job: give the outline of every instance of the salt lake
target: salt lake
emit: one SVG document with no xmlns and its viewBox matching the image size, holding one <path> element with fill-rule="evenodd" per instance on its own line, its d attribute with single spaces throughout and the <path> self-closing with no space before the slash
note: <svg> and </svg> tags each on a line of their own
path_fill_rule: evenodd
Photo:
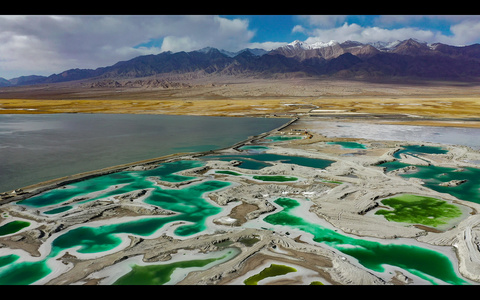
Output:
<svg viewBox="0 0 480 300">
<path fill-rule="evenodd" d="M 8 191 L 44 181 L 70 175 L 181 152 L 192 152 L 212 150 L 230 146 L 251 136 L 266 132 L 285 124 L 289 119 L 275 118 L 241 118 L 189 116 L 153 115 L 100 114 L 0 114 L 0 192 Z"/>
<path fill-rule="evenodd" d="M 214 205 L 204 197 L 206 193 L 229 187 L 229 182 L 206 179 L 187 185 L 180 189 L 169 189 L 156 184 L 148 178 L 155 177 L 167 182 L 178 182 L 187 181 L 193 178 L 177 174 L 179 171 L 203 166 L 207 160 L 236 160 L 243 161 L 239 168 L 259 170 L 273 162 L 279 161 L 322 169 L 331 165 L 333 161 L 293 156 L 276 155 L 265 153 L 254 148 L 251 152 L 235 155 L 216 155 L 206 156 L 199 161 L 180 160 L 175 162 L 165 163 L 155 169 L 143 171 L 121 172 L 82 181 L 64 188 L 52 190 L 17 203 L 37 209 L 45 214 L 74 198 L 86 198 L 70 204 L 74 206 L 85 201 L 91 201 L 123 194 L 133 190 L 149 190 L 143 202 L 174 211 L 173 215 L 144 217 L 125 222 L 119 222 L 98 226 L 91 224 L 80 225 L 51 239 L 51 250 L 42 258 L 29 261 L 14 254 L 0 256 L 0 265 L 4 279 L 0 284 L 30 284 L 50 274 L 49 263 L 58 258 L 63 251 L 70 250 L 77 254 L 101 254 L 121 247 L 122 239 L 119 234 L 130 234 L 143 237 L 150 237 L 167 224 L 176 221 L 183 221 L 187 223 L 175 227 L 174 236 L 189 237 L 205 231 L 207 227 L 206 220 L 221 212 L 222 208 Z M 310 233 L 313 241 L 327 246 L 355 259 L 359 264 L 375 273 L 386 273 L 385 264 L 404 270 L 426 282 L 438 284 L 463 284 L 468 283 L 456 272 L 455 267 L 447 256 L 428 247 L 420 247 L 404 244 L 400 240 L 380 242 L 374 239 L 354 237 L 320 225 L 321 221 L 312 215 L 313 223 L 307 217 L 309 199 L 278 198 L 274 202 L 278 210 L 261 218 L 262 227 L 268 226 L 271 230 L 280 231 L 284 228 Z M 261 133 L 277 127 L 286 122 L 285 119 L 254 119 L 255 121 L 268 120 L 266 124 L 249 127 L 252 133 L 243 132 L 234 137 L 230 134 L 229 127 L 219 131 L 225 133 L 226 138 L 233 138 L 224 145 L 220 145 L 223 138 L 211 139 L 193 136 L 187 140 L 193 144 L 189 146 L 181 146 L 186 135 L 176 134 L 172 139 L 179 138 L 180 144 L 169 145 L 174 154 L 180 149 L 187 151 L 198 151 L 207 150 L 214 145 L 218 148 L 231 145 L 252 135 Z M 39 131 L 44 135 L 48 135 L 51 130 L 64 130 L 58 120 L 50 120 L 53 124 L 43 123 L 33 119 L 30 126 L 19 123 L 3 127 L 3 134 L 8 135 L 8 129 L 22 137 L 25 132 Z M 187 262 L 188 266 L 202 267 L 221 259 L 228 259 L 223 252 L 213 257 Z M 79 155 L 94 147 L 84 145 Z M 228 118 L 228 124 L 233 127 L 243 125 L 239 124 L 232 125 L 231 121 L 240 120 Z M 141 158 L 132 161 L 163 155 L 152 150 L 157 154 Z M 405 148 L 405 152 L 420 151 L 416 148 Z M 139 271 L 139 267 L 132 267 L 134 271 L 142 273 L 148 270 Z M 96 131 L 90 124 L 84 124 L 91 131 Z M 104 136 L 115 137 L 111 130 Z M 155 129 L 151 128 L 150 135 L 155 136 Z M 172 265 L 167 268 L 183 268 L 176 265 Z M 434 152 L 443 150 L 426 148 Z M 277 120 L 278 124 L 268 123 L 273 120 Z M 119 128 L 126 125 L 119 121 Z M 162 137 L 164 141 L 171 138 L 167 136 Z M 154 272 L 164 272 L 156 270 L 161 267 L 155 267 Z M 145 145 L 139 148 L 156 147 Z M 236 177 L 240 173 L 228 174 Z M 146 116 L 144 120 L 149 119 L 154 116 Z M 123 135 L 120 140 L 129 138 Z M 75 134 L 69 140 L 73 142 Z M 253 123 L 250 118 L 246 123 Z M 122 161 L 108 166 L 126 162 Z M 137 141 L 144 142 L 142 137 Z M 257 226 L 250 223 L 246 226 Z M 94 190 L 97 194 L 89 194 Z"/>
</svg>

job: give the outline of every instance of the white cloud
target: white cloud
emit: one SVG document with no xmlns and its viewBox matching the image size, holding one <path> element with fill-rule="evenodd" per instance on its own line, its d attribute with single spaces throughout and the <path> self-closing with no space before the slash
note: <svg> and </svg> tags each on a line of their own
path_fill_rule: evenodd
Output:
<svg viewBox="0 0 480 300">
<path fill-rule="evenodd" d="M 297 33 L 295 32 L 304 33 L 308 31 L 301 25 L 295 25 L 292 30 L 292 33 Z"/>
<path fill-rule="evenodd" d="M 453 35 L 449 36 L 439 36 L 439 40 L 446 43 L 457 45 L 466 45 L 479 42 L 480 38 L 480 20 L 476 19 L 470 19 L 451 26 L 450 29 Z"/>
<path fill-rule="evenodd" d="M 371 27 L 363 27 L 357 24 L 349 24 L 345 23 L 339 27 L 327 29 L 314 29 L 309 32 L 310 37 L 306 39 L 306 42 L 311 43 L 322 41 L 324 42 L 334 40 L 341 42 L 351 40 L 365 43 L 379 41 L 390 42 L 398 40 L 403 40 L 411 38 L 430 43 L 440 42 L 452 45 L 467 45 L 480 42 L 480 21 L 473 21 L 471 20 L 450 26 L 451 35 L 446 35 L 438 31 L 427 29 L 421 29 L 413 27 L 407 27 L 395 29 L 387 29 L 375 26 Z"/>
<path fill-rule="evenodd" d="M 337 26 L 345 22 L 345 21 L 347 17 L 346 15 L 307 15 L 305 16 L 300 16 L 300 19 L 304 19 L 309 25 L 316 26 L 322 28 L 329 28 Z"/>
<path fill-rule="evenodd" d="M 386 27 L 394 25 L 399 25 L 406 26 L 416 21 L 426 18 L 426 16 L 420 15 L 381 15 L 374 19 L 374 24 L 377 26 L 382 27 Z"/>
<path fill-rule="evenodd" d="M 386 29 L 378 27 L 363 27 L 357 24 L 350 24 L 344 23 L 342 26 L 328 29 L 316 29 L 311 32 L 312 36 L 307 39 L 306 42 L 311 43 L 321 41 L 326 41 L 335 40 L 339 42 L 343 42 L 349 40 L 366 43 L 380 41 L 390 42 L 398 40 L 403 40 L 411 38 L 415 38 L 422 41 L 430 41 L 435 37 L 435 33 L 429 30 L 421 30 L 413 28 Z"/>
<path fill-rule="evenodd" d="M 0 16 L 0 77 L 8 78 L 31 74 L 48 75 L 72 68 L 94 68 L 110 65 L 122 60 L 127 60 L 139 55 L 156 54 L 162 51 L 190 51 L 209 46 L 235 51 L 248 44 L 255 32 L 248 30 L 248 21 L 240 19 L 231 20 L 215 16 L 202 16 L 198 15 L 190 16 L 155 16 L 151 15 L 137 16 L 30 16 Z M 158 43 L 154 46 L 143 46 L 150 40 L 163 40 L 160 48 Z"/>
<path fill-rule="evenodd" d="M 327 42 L 331 40 L 335 40 L 341 42 L 348 40 L 363 42 L 368 42 L 383 41 L 388 42 L 413 38 L 430 43 L 440 42 L 452 45 L 468 45 L 480 42 L 480 16 L 418 15 L 389 15 L 385 16 L 371 17 L 369 25 L 359 25 L 355 22 L 347 23 L 348 16 L 305 16 L 299 20 L 305 21 L 306 28 L 301 25 L 294 26 L 295 32 L 301 32 L 308 35 L 306 42 L 315 42 L 320 41 Z M 446 28 L 450 27 L 450 32 L 443 32 L 436 28 L 439 23 L 443 23 Z M 346 20 L 340 27 L 337 23 L 342 20 Z"/>
<path fill-rule="evenodd" d="M 162 47 L 161 48 L 161 52 L 166 51 L 176 52 L 183 51 L 190 51 L 194 49 L 198 49 L 199 48 L 196 42 L 191 39 L 190 37 L 186 36 L 179 37 L 175 36 L 168 36 L 163 39 Z"/>
<path fill-rule="evenodd" d="M 273 40 L 250 43 L 256 32 L 251 28 L 248 19 L 203 15 L 163 16 L 146 15 L 138 16 L 70 16 L 8 16 L 0 16 L 0 77 L 9 78 L 31 74 L 48 75 L 72 68 L 95 68 L 110 65 L 122 60 L 127 60 L 139 55 L 154 54 L 164 51 L 190 51 L 209 46 L 236 52 L 246 47 L 270 50 L 287 44 Z M 296 16 L 292 18 L 299 22 L 289 33 L 301 33 L 310 37 L 305 40 L 311 42 L 336 40 L 340 42 L 350 40 L 362 42 L 391 41 L 413 38 L 432 43 L 439 42 L 455 45 L 467 45 L 480 42 L 480 16 L 336 16 Z M 434 29 L 434 25 L 442 23 L 444 32 Z M 420 26 L 427 23 L 433 26 L 429 27 Z M 445 26 L 450 28 L 450 32 L 445 32 Z"/>
<path fill-rule="evenodd" d="M 248 21 L 240 19 L 234 19 L 232 20 L 215 16 L 192 16 L 182 20 L 182 22 L 176 30 L 167 34 L 164 39 L 162 47 L 162 51 L 190 51 L 209 46 L 232 51 L 244 49 L 254 35 L 253 31 L 248 30 Z"/>
</svg>

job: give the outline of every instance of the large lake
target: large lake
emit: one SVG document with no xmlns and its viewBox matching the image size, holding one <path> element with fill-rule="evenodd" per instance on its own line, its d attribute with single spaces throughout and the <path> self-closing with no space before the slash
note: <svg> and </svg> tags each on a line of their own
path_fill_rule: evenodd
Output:
<svg viewBox="0 0 480 300">
<path fill-rule="evenodd" d="M 256 118 L 241 118 L 189 116 L 108 114 L 51 114 L 11 115 L 0 115 L 0 193 L 44 181 L 78 173 L 162 156 L 180 152 L 192 152 L 212 150 L 230 146 L 251 136 L 272 130 L 288 122 L 288 119 Z"/>
</svg>

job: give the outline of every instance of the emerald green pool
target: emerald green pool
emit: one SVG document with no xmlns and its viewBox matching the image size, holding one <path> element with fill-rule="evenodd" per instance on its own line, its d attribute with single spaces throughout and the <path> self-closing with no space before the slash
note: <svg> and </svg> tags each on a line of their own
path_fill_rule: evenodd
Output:
<svg viewBox="0 0 480 300">
<path fill-rule="evenodd" d="M 480 184 L 480 169 L 468 167 L 460 169 L 444 167 L 432 166 L 417 166 L 417 171 L 409 174 L 407 173 L 399 175 L 406 178 L 418 178 L 424 181 L 426 187 L 439 192 L 450 194 L 462 200 L 480 203 L 480 192 L 479 188 Z M 442 186 L 439 184 L 451 181 L 452 180 L 468 180 L 464 183 L 455 187 Z"/>
<path fill-rule="evenodd" d="M 301 139 L 304 137 L 298 136 L 270 136 L 265 138 L 267 140 L 271 140 L 273 142 L 285 141 Z"/>
<path fill-rule="evenodd" d="M 382 200 L 382 204 L 392 207 L 394 210 L 389 210 L 381 209 L 375 212 L 376 215 L 383 215 L 387 220 L 391 221 L 425 225 L 428 226 L 435 227 L 446 224 L 451 220 L 462 216 L 462 212 L 456 205 L 450 204 L 448 202 L 434 198 L 422 196 L 405 194 Z"/>
<path fill-rule="evenodd" d="M 20 259 L 18 255 L 8 255 L 6 256 L 0 257 L 0 285 L 26 285 L 31 284 L 41 279 L 51 273 L 52 270 L 48 266 L 45 260 L 33 262 L 28 261 L 16 262 Z M 2 259 L 4 264 L 2 267 Z"/>
<path fill-rule="evenodd" d="M 253 176 L 253 180 L 254 179 L 262 181 L 271 181 L 280 182 L 297 181 L 298 179 L 298 178 L 290 176 L 274 175 L 267 175 L 263 176 Z"/>
<path fill-rule="evenodd" d="M 219 170 L 214 173 L 221 174 L 236 176 L 242 176 L 242 174 L 232 171 L 224 170 Z"/>
<path fill-rule="evenodd" d="M 368 148 L 364 145 L 360 143 L 354 142 L 327 142 L 328 145 L 340 145 L 342 148 L 347 149 L 366 149 Z"/>
<path fill-rule="evenodd" d="M 205 221 L 209 217 L 218 213 L 223 209 L 213 205 L 204 198 L 203 194 L 229 186 L 230 182 L 214 181 L 207 181 L 186 187 L 180 190 L 172 189 L 168 189 L 164 190 L 158 187 L 149 198 L 143 200 L 147 203 L 155 205 L 179 213 L 171 216 L 151 217 L 143 218 L 128 222 L 97 227 L 90 227 L 86 226 L 71 230 L 55 239 L 52 243 L 52 251 L 53 255 L 63 250 L 75 247 L 80 246 L 79 253 L 92 253 L 110 250 L 120 245 L 121 241 L 117 234 L 123 233 L 143 236 L 147 236 L 151 235 L 166 224 L 176 221 L 185 221 L 193 223 L 176 227 L 174 234 L 181 236 L 189 236 L 200 232 L 206 229 Z"/>
<path fill-rule="evenodd" d="M 77 204 L 136 191 L 148 189 L 149 193 L 142 201 L 175 212 L 173 215 L 143 217 L 126 222 L 97 226 L 80 226 L 65 232 L 51 241 L 51 249 L 45 258 L 37 261 L 22 260 L 17 254 L 0 255 L 0 284 L 31 284 L 43 278 L 52 272 L 48 262 L 55 259 L 64 251 L 75 251 L 79 253 L 100 253 L 115 249 L 122 244 L 122 236 L 128 234 L 149 237 L 156 233 L 167 224 L 180 223 L 173 227 L 173 233 L 179 236 L 191 236 L 207 229 L 206 219 L 221 212 L 222 208 L 211 203 L 203 196 L 207 193 L 228 187 L 231 183 L 223 181 L 207 180 L 190 183 L 179 189 L 164 188 L 156 184 L 152 177 L 171 182 L 183 182 L 196 178 L 177 174 L 180 171 L 205 165 L 204 161 L 183 160 L 169 163 L 165 163 L 154 169 L 145 171 L 126 171 L 97 177 L 75 183 L 65 188 L 55 189 L 17 203 L 26 207 L 43 209 L 45 214 L 56 214 L 76 207 Z M 295 208 L 300 205 L 298 201 L 287 198 L 279 198 L 275 202 L 282 207 L 282 211 L 267 216 L 264 221 L 273 225 L 284 225 L 311 233 L 314 237 L 314 241 L 326 244 L 357 259 L 360 264 L 376 272 L 384 272 L 384 265 L 397 266 L 433 283 L 442 283 L 463 284 L 467 282 L 457 276 L 449 259 L 441 253 L 420 247 L 397 244 L 386 244 L 349 237 L 307 221 L 301 216 L 295 215 Z M 204 159 L 244 160 L 245 164 L 249 163 L 263 165 L 260 169 L 274 161 L 278 161 L 318 168 L 328 167 L 333 161 L 295 156 L 287 156 L 263 153 L 249 153 L 240 155 L 208 156 Z M 143 270 L 138 267 L 136 272 L 140 278 L 145 278 L 146 274 L 168 274 L 167 266 L 160 271 L 154 267 Z M 191 264 L 198 266 L 213 262 L 197 261 Z M 179 264 L 171 268 L 183 268 Z"/>
<path fill-rule="evenodd" d="M 217 160 L 226 161 L 237 160 L 243 162 L 237 167 L 254 170 L 259 170 L 265 167 L 273 165 L 270 162 L 280 162 L 316 168 L 323 169 L 331 165 L 334 161 L 331 160 L 311 158 L 299 156 L 291 156 L 274 154 L 264 153 L 249 153 L 245 154 L 232 154 L 218 155 L 206 156 L 201 159 L 208 160 Z"/>
<path fill-rule="evenodd" d="M 413 172 L 403 173 L 398 175 L 405 178 L 417 178 L 423 181 L 425 186 L 433 190 L 443 193 L 447 193 L 459 199 L 476 203 L 480 203 L 480 169 L 471 167 L 457 168 L 442 167 L 432 165 L 426 166 L 416 165 L 417 170 Z M 401 152 L 414 155 L 424 153 L 428 153 L 443 154 L 449 152 L 441 147 L 421 146 L 413 145 L 411 146 L 405 146 L 403 150 L 398 151 L 394 156 L 398 159 Z M 401 168 L 406 167 L 411 165 L 396 161 L 384 163 L 378 166 L 383 167 L 389 172 Z M 444 186 L 439 185 L 453 180 L 468 180 L 457 186 Z"/>
<path fill-rule="evenodd" d="M 394 157 L 398 159 L 399 157 L 400 159 L 400 154 L 405 153 L 412 155 L 421 154 L 445 154 L 449 151 L 441 147 L 432 146 L 418 145 L 406 145 L 401 147 L 404 148 L 394 153 Z"/>
<path fill-rule="evenodd" d="M 296 181 L 299 179 L 298 178 L 290 176 L 276 175 L 255 175 L 251 177 L 256 180 L 264 181 L 281 182 Z M 217 174 L 222 174 L 236 176 L 240 176 L 244 175 L 236 172 L 225 170 L 219 170 L 214 172 Z M 245 175 L 248 176 L 250 175 Z"/>
<path fill-rule="evenodd" d="M 30 224 L 30 222 L 16 220 L 0 226 L 0 236 L 5 235 L 11 234 L 19 231 L 24 228 L 28 227 Z"/>
<path fill-rule="evenodd" d="M 69 210 L 73 208 L 73 206 L 69 205 L 65 205 L 63 206 L 46 211 L 43 212 L 43 213 L 48 215 L 52 215 L 64 212 Z"/>
<path fill-rule="evenodd" d="M 244 280 L 245 285 L 257 285 L 259 281 L 269 277 L 273 277 L 287 274 L 291 272 L 295 272 L 298 271 L 294 268 L 289 266 L 276 264 L 271 264 L 270 266 L 264 269 L 259 273 L 252 276 Z"/>
<path fill-rule="evenodd" d="M 434 284 L 446 283 L 453 284 L 467 284 L 467 282 L 456 274 L 452 263 L 448 257 L 436 251 L 416 246 L 391 243 L 383 243 L 356 238 L 343 235 L 333 230 L 324 227 L 318 224 L 308 222 L 302 217 L 293 212 L 300 205 L 299 201 L 288 198 L 279 198 L 274 202 L 279 205 L 282 209 L 281 211 L 270 215 L 264 218 L 264 221 L 273 225 L 281 225 L 286 226 L 304 231 L 313 235 L 314 242 L 324 243 L 358 260 L 360 264 L 369 269 L 378 272 L 384 272 L 386 265 L 396 266 Z"/>
<path fill-rule="evenodd" d="M 131 271 L 121 277 L 112 284 L 117 285 L 162 285 L 168 283 L 172 280 L 172 274 L 177 270 L 181 269 L 185 272 L 193 271 L 198 269 L 211 267 L 216 263 L 226 259 L 230 259 L 238 254 L 238 250 L 234 249 L 230 249 L 229 251 L 221 256 L 217 256 L 210 258 L 190 260 L 180 261 L 169 263 L 155 264 L 143 266 L 135 265 L 131 266 Z"/>
<path fill-rule="evenodd" d="M 194 178 L 173 174 L 178 171 L 200 166 L 205 163 L 198 161 L 179 161 L 174 163 L 167 163 L 156 169 L 145 171 L 122 172 L 98 177 L 81 182 L 67 189 L 56 189 L 20 202 L 21 204 L 36 207 L 47 206 L 65 202 L 73 197 L 77 197 L 97 190 L 101 193 L 88 201 L 120 194 L 134 190 L 149 188 L 153 189 L 151 194 L 143 201 L 177 213 L 172 215 L 139 218 L 131 221 L 100 226 L 83 226 L 67 231 L 52 241 L 51 250 L 45 259 L 34 262 L 17 262 L 18 258 L 10 257 L 0 257 L 0 261 L 9 262 L 0 268 L 0 284 L 30 284 L 46 276 L 51 272 L 48 261 L 67 249 L 76 248 L 78 253 L 97 253 L 115 249 L 123 242 L 119 234 L 131 234 L 147 237 L 153 234 L 166 224 L 177 221 L 182 221 L 182 224 L 175 227 L 174 234 L 181 236 L 189 236 L 201 232 L 207 228 L 206 219 L 221 212 L 222 208 L 212 204 L 204 198 L 204 194 L 227 187 L 232 183 L 213 180 L 190 184 L 180 189 L 165 189 L 153 183 L 148 177 L 157 176 L 164 180 L 179 182 Z M 121 183 L 126 185 L 112 191 L 106 191 L 110 185 L 120 185 Z"/>
<path fill-rule="evenodd" d="M 30 198 L 17 202 L 17 204 L 39 208 L 63 203 L 72 199 L 83 199 L 78 203 L 83 203 L 86 201 L 93 201 L 98 199 L 121 194 L 136 190 L 155 187 L 152 181 L 148 180 L 149 177 L 157 177 L 161 180 L 169 182 L 180 182 L 196 178 L 174 174 L 178 172 L 187 169 L 204 166 L 204 162 L 191 160 L 182 160 L 173 162 L 161 164 L 160 166 L 151 170 L 141 171 L 126 171 L 100 176 L 74 183 L 69 187 L 64 187 L 51 190 Z M 96 196 L 89 196 L 92 192 L 96 192 Z M 111 188 L 116 186 L 119 187 L 112 190 Z"/>
<path fill-rule="evenodd" d="M 132 267 L 132 271 L 122 277 L 113 284 L 115 285 L 163 285 L 171 280 L 171 276 L 174 271 L 179 268 L 186 269 L 184 268 L 203 267 L 217 260 L 215 257 L 210 259 L 198 260 L 185 261 L 162 265 L 142 266 L 136 265 Z"/>
<path fill-rule="evenodd" d="M 257 145 L 247 145 L 239 148 L 239 150 L 244 150 L 256 152 L 256 151 L 260 152 L 261 151 L 268 150 L 269 148 L 269 147 Z"/>
</svg>

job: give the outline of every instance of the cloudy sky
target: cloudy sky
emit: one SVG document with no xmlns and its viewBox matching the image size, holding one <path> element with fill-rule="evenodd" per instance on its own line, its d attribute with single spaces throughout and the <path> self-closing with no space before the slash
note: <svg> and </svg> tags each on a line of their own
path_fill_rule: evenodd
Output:
<svg viewBox="0 0 480 300">
<path fill-rule="evenodd" d="M 310 42 L 335 40 L 340 42 L 351 40 L 362 42 L 391 41 L 413 38 L 430 43 L 439 42 L 454 45 L 468 45 L 480 42 L 480 16 L 454 15 L 317 15 L 310 16 L 270 15 L 97 15 L 90 16 L 85 15 L 2 15 L 0 19 L 0 77 L 8 79 L 24 75 L 49 75 L 73 68 L 94 68 L 111 65 L 122 60 L 127 60 L 140 55 L 157 54 L 163 51 L 190 51 L 210 46 L 231 51 L 236 51 L 249 47 L 270 50 L 296 40 Z"/>
</svg>

